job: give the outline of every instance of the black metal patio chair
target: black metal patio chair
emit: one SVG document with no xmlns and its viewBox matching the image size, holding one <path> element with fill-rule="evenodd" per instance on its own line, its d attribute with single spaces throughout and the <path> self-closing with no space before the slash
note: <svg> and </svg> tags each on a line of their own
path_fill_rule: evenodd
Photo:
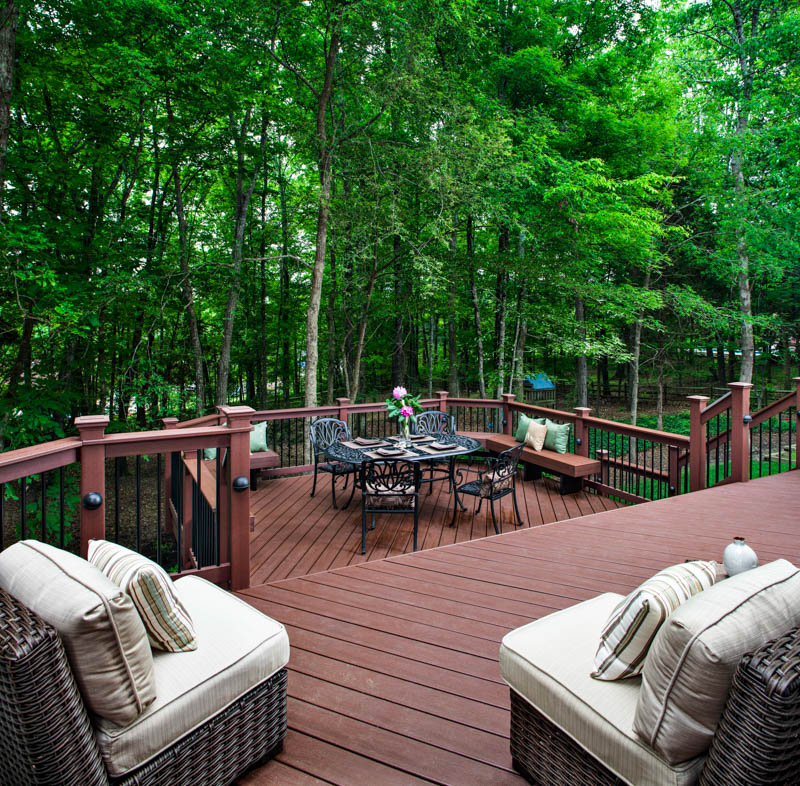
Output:
<svg viewBox="0 0 800 786">
<path fill-rule="evenodd" d="M 366 554 L 366 522 L 367 514 L 371 515 L 371 529 L 375 529 L 375 513 L 388 513 L 413 514 L 413 551 L 417 550 L 419 506 L 419 494 L 421 471 L 419 462 L 399 461 L 366 461 L 362 463 L 359 475 L 359 484 L 362 495 L 362 534 L 361 553 Z"/>
<path fill-rule="evenodd" d="M 352 476 L 352 483 L 351 494 L 343 508 L 347 508 L 351 501 L 356 485 L 356 474 L 358 466 L 349 462 L 320 460 L 326 458 L 325 450 L 335 443 L 351 440 L 351 433 L 345 421 L 333 418 L 321 418 L 312 422 L 310 426 L 310 438 L 314 459 L 314 475 L 310 497 L 315 495 L 318 471 L 330 473 L 331 477 L 331 494 L 333 507 L 337 510 L 336 495 L 336 482 L 338 478 L 344 478 L 343 490 L 347 488 L 348 483 Z"/>
<path fill-rule="evenodd" d="M 456 474 L 457 480 L 454 486 L 454 502 L 453 515 L 450 526 L 454 526 L 459 505 L 464 509 L 459 499 L 460 494 L 477 497 L 479 501 L 476 513 L 480 513 L 484 498 L 489 500 L 492 520 L 495 532 L 499 534 L 495 511 L 494 503 L 506 496 L 511 495 L 516 516 L 515 526 L 523 526 L 516 496 L 516 472 L 524 442 L 500 453 L 497 457 L 488 457 L 484 469 L 462 468 Z M 477 474 L 476 478 L 460 484 L 459 481 L 467 474 Z"/>
<path fill-rule="evenodd" d="M 455 418 L 446 412 L 431 410 L 423 412 L 416 416 L 416 422 L 413 426 L 413 434 L 421 434 L 441 436 L 456 434 Z M 439 459 L 433 458 L 424 462 L 429 474 L 426 478 L 423 472 L 420 482 L 429 484 L 428 494 L 432 493 L 434 482 L 448 480 L 449 490 L 452 491 L 452 478 L 453 458 Z"/>
</svg>

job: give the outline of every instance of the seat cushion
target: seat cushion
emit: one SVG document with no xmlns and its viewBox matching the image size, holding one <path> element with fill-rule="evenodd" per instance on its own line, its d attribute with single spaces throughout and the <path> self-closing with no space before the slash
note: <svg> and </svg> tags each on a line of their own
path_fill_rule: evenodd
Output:
<svg viewBox="0 0 800 786">
<path fill-rule="evenodd" d="M 289 657 L 289 642 L 284 626 L 213 584 L 197 577 L 186 577 L 176 581 L 176 589 L 195 622 L 199 646 L 196 651 L 179 653 L 159 652 L 154 653 L 155 676 L 158 698 L 135 722 L 125 727 L 105 721 L 96 724 L 96 733 L 101 753 L 111 775 L 120 776 L 139 766 L 228 706 L 239 697 L 286 665 Z"/>
<path fill-rule="evenodd" d="M 540 451 L 543 449 L 547 432 L 547 428 L 546 424 L 535 421 L 530 421 L 528 429 L 526 433 L 524 441 L 526 445 L 536 451 Z"/>
<path fill-rule="evenodd" d="M 551 450 L 563 454 L 567 452 L 569 441 L 570 429 L 571 427 L 569 423 L 563 424 L 559 424 L 545 418 L 545 423 L 547 430 L 544 443 L 544 449 Z"/>
<path fill-rule="evenodd" d="M 661 625 L 678 606 L 694 595 L 712 586 L 716 579 L 717 563 L 709 561 L 695 561 L 675 565 L 658 572 L 626 597 L 613 611 L 604 627 L 595 657 L 595 671 L 591 674 L 595 679 L 611 680 L 628 678 L 641 672 L 650 647 Z"/>
<path fill-rule="evenodd" d="M 175 592 L 172 579 L 158 564 L 138 553 L 104 540 L 89 540 L 88 560 L 130 596 L 141 618 L 152 646 L 158 649 L 175 652 L 196 650 L 197 645 L 193 623 L 190 615 Z"/>
<path fill-rule="evenodd" d="M 480 497 L 488 499 L 493 495 L 512 488 L 514 484 L 515 469 L 512 467 L 510 471 L 502 472 L 488 472 L 481 477 Z"/>
<path fill-rule="evenodd" d="M 640 687 L 640 678 L 614 682 L 597 681 L 590 677 L 597 640 L 605 621 L 624 596 L 607 593 L 541 619 L 508 633 L 500 644 L 500 672 L 510 687 L 619 777 L 635 786 L 684 786 L 695 782 L 704 761 L 703 756 L 677 765 L 670 765 L 633 733 L 633 720 Z"/>
<path fill-rule="evenodd" d="M 0 586 L 49 623 L 60 635 L 78 686 L 89 709 L 101 717 L 119 724 L 131 723 L 156 697 L 153 659 L 145 628 L 129 596 L 90 563 L 73 554 L 34 540 L 24 540 L 0 553 Z"/>
<path fill-rule="evenodd" d="M 716 730 L 738 663 L 744 654 L 800 625 L 800 571 L 786 560 L 778 560 L 729 578 L 694 596 L 673 613 L 656 636 L 642 672 L 642 689 L 633 726 L 639 735 L 669 761 L 685 759 L 707 749 Z"/>
</svg>

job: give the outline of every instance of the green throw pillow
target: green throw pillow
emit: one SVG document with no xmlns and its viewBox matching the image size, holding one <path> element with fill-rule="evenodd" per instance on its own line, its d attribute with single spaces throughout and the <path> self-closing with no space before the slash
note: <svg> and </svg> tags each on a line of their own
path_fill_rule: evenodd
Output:
<svg viewBox="0 0 800 786">
<path fill-rule="evenodd" d="M 518 424 L 514 433 L 515 440 L 520 443 L 524 442 L 528 431 L 529 425 L 531 421 L 541 424 L 545 424 L 545 418 L 530 418 L 524 414 L 520 413 Z"/>
<path fill-rule="evenodd" d="M 570 429 L 570 424 L 558 424 L 546 418 L 544 423 L 547 427 L 547 432 L 545 438 L 544 449 L 551 450 L 560 453 L 566 453 L 568 448 Z"/>
<path fill-rule="evenodd" d="M 266 431 L 267 433 L 267 421 L 261 421 L 263 422 L 256 423 L 253 430 L 250 434 L 250 453 L 268 451 Z"/>
<path fill-rule="evenodd" d="M 216 459 L 217 455 L 217 448 L 207 448 L 203 450 L 203 460 L 211 460 Z"/>
</svg>

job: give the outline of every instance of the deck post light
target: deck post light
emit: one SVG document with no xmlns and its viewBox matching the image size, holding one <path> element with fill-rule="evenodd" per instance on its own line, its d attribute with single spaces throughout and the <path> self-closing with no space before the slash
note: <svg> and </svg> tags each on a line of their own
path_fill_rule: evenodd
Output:
<svg viewBox="0 0 800 786">
<path fill-rule="evenodd" d="M 241 492 L 245 491 L 249 488 L 250 484 L 249 479 L 243 475 L 235 477 L 232 483 L 232 487 L 235 492 Z"/>
<path fill-rule="evenodd" d="M 96 510 L 103 504 L 103 496 L 97 492 L 87 492 L 82 499 L 83 506 L 88 510 Z"/>
</svg>

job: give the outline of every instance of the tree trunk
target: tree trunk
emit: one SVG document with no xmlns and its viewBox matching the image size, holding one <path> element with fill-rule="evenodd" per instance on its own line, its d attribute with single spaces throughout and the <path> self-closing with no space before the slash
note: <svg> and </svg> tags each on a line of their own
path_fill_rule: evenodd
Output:
<svg viewBox="0 0 800 786">
<path fill-rule="evenodd" d="M 498 237 L 499 263 L 496 284 L 496 293 L 497 309 L 495 317 L 495 346 L 494 350 L 497 379 L 497 386 L 496 397 L 500 399 L 505 389 L 505 344 L 507 309 L 507 278 L 505 254 L 507 254 L 510 246 L 510 234 L 507 226 L 502 226 Z"/>
<path fill-rule="evenodd" d="M 349 397 L 351 401 L 355 402 L 359 392 L 361 377 L 361 363 L 365 342 L 366 331 L 368 320 L 368 314 L 378 270 L 377 245 L 376 245 L 371 272 L 366 291 L 362 296 L 362 314 L 359 320 L 357 331 L 357 337 L 355 349 L 351 385 L 349 392 Z"/>
<path fill-rule="evenodd" d="M 633 347 L 632 345 L 633 358 L 631 362 L 631 377 L 630 402 L 631 424 L 636 426 L 638 414 L 639 372 L 640 368 L 641 338 L 643 322 L 643 313 L 636 321 L 633 326 Z M 648 267 L 643 287 L 645 290 L 649 289 L 651 277 L 650 269 Z"/>
<path fill-rule="evenodd" d="M 452 264 L 448 296 L 448 358 L 449 364 L 448 389 L 451 396 L 460 397 L 459 362 L 457 340 L 458 317 L 456 282 L 457 268 L 456 256 L 457 252 L 457 231 L 455 227 L 451 230 L 450 249 L 452 260 Z"/>
<path fill-rule="evenodd" d="M 330 258 L 330 269 L 331 273 L 328 300 L 328 349 L 327 392 L 327 403 L 332 406 L 335 396 L 336 366 L 336 321 L 335 306 L 337 287 L 337 278 L 335 245 L 332 241 L 329 254 Z"/>
<path fill-rule="evenodd" d="M 6 157 L 11 125 L 11 114 L 10 109 L 13 86 L 14 72 L 16 34 L 18 18 L 18 10 L 14 1 L 6 2 L 0 17 L 0 223 L 2 223 L 4 211 Z"/>
<path fill-rule="evenodd" d="M 577 406 L 582 407 L 588 407 L 588 384 L 587 357 L 585 351 L 581 351 L 578 355 L 576 361 L 576 385 L 575 389 Z M 578 330 L 578 338 L 584 344 L 586 335 L 585 326 L 584 300 L 579 296 L 575 296 L 575 317 Z"/>
<path fill-rule="evenodd" d="M 245 154 L 245 145 L 249 131 L 249 123 L 251 110 L 249 107 L 241 124 L 237 127 L 234 118 L 230 119 L 231 132 L 236 143 L 237 153 L 237 173 L 234 221 L 234 233 L 232 253 L 231 280 L 223 320 L 223 330 L 216 385 L 216 404 L 226 404 L 234 321 L 241 283 L 242 252 L 246 222 L 250 201 L 264 157 L 267 126 L 266 111 L 262 115 L 259 159 L 254 163 L 252 173 L 247 181 Z"/>
<path fill-rule="evenodd" d="M 524 304 L 521 297 L 519 305 L 520 306 L 519 329 L 517 338 L 515 364 L 516 372 L 517 376 L 516 385 L 513 390 L 518 400 L 522 401 L 524 396 L 525 362 L 525 347 L 527 340 L 527 321 L 522 311 Z"/>
<path fill-rule="evenodd" d="M 435 354 L 435 342 L 436 328 L 434 316 L 431 314 L 429 318 L 430 328 L 428 358 L 428 398 L 431 398 L 433 394 L 433 374 Z"/>
<path fill-rule="evenodd" d="M 473 219 L 471 215 L 467 218 L 467 252 L 470 275 L 471 292 L 476 340 L 478 373 L 479 393 L 481 400 L 486 398 L 486 389 L 484 373 L 484 352 L 481 328 L 481 321 L 480 304 L 478 296 L 474 258 L 474 248 Z"/>
<path fill-rule="evenodd" d="M 194 367 L 195 395 L 195 412 L 198 417 L 203 415 L 205 406 L 205 380 L 202 347 L 198 322 L 194 302 L 194 295 L 191 282 L 188 257 L 189 253 L 188 236 L 188 229 L 182 196 L 180 165 L 176 163 L 173 170 L 173 178 L 175 194 L 175 206 L 179 232 L 179 263 L 181 274 L 181 288 L 186 307 L 186 316 L 189 326 L 191 347 Z M 169 100 L 166 105 L 170 121 L 174 119 L 172 113 Z"/>
<path fill-rule="evenodd" d="M 305 407 L 317 406 L 318 331 L 318 327 L 322 285 L 326 254 L 327 232 L 330 209 L 330 201 L 332 150 L 328 143 L 326 123 L 326 115 L 333 85 L 334 70 L 339 46 L 339 33 L 338 24 L 341 19 L 341 11 L 339 16 L 332 21 L 328 50 L 325 54 L 325 70 L 323 87 L 318 96 L 316 118 L 320 188 L 318 200 L 315 254 L 307 316 L 305 372 Z"/>
<path fill-rule="evenodd" d="M 404 295 L 404 272 L 402 266 L 398 263 L 398 269 L 393 278 L 393 288 L 395 309 L 394 314 L 394 328 L 392 362 L 392 387 L 406 384 L 407 367 L 405 326 Z M 394 256 L 398 257 L 401 245 L 401 237 L 395 233 L 393 240 L 393 248 Z"/>
<path fill-rule="evenodd" d="M 288 215 L 286 188 L 286 180 L 282 157 L 278 157 L 278 169 L 281 222 L 281 248 L 279 302 L 277 316 L 276 335 L 281 336 L 280 350 L 276 355 L 276 380 L 280 375 L 284 406 L 288 406 L 290 397 L 291 379 L 290 339 L 292 334 L 292 324 L 288 319 L 290 296 L 289 253 L 289 238 Z"/>
</svg>

